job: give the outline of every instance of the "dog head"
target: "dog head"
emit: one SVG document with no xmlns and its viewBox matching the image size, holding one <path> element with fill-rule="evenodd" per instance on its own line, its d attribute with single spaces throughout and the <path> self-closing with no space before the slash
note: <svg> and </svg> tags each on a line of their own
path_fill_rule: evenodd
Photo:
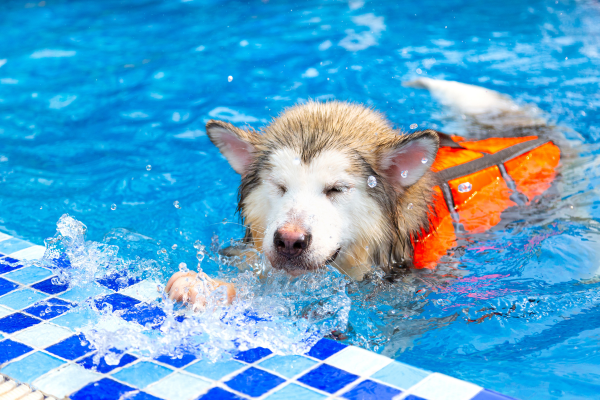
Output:
<svg viewBox="0 0 600 400">
<path fill-rule="evenodd" d="M 410 240 L 426 226 L 428 205 L 432 195 L 433 179 L 430 170 L 438 149 L 438 137 L 435 131 L 428 130 L 406 135 L 394 130 L 381 114 L 359 105 L 339 102 L 310 102 L 287 110 L 260 132 L 238 128 L 228 123 L 212 120 L 207 123 L 207 134 L 242 179 L 239 191 L 239 210 L 248 228 L 247 237 L 259 251 L 263 251 L 273 267 L 295 275 L 331 264 L 350 276 L 360 279 L 370 266 L 398 262 L 409 254 Z"/>
</svg>

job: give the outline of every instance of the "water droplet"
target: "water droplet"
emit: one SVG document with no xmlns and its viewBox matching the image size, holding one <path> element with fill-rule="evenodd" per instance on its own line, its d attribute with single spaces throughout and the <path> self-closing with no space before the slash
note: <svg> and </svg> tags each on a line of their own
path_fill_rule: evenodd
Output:
<svg viewBox="0 0 600 400">
<path fill-rule="evenodd" d="M 151 165 L 147 165 L 146 168 L 147 171 L 151 171 L 152 167 Z"/>
<path fill-rule="evenodd" d="M 458 185 L 458 192 L 462 193 L 466 193 L 471 191 L 472 189 L 472 184 L 469 182 L 465 182 L 463 183 Z"/>
<path fill-rule="evenodd" d="M 373 176 L 369 176 L 367 182 L 367 183 L 370 188 L 374 188 L 377 184 L 377 181 L 375 177 Z"/>
<path fill-rule="evenodd" d="M 369 251 L 367 250 L 369 250 L 369 246 L 365 246 L 365 250 Z"/>
<path fill-rule="evenodd" d="M 407 170 L 403 170 L 401 173 L 401 177 L 404 178 L 406 178 L 408 174 L 408 171 Z"/>
<path fill-rule="evenodd" d="M 297 157 L 293 159 L 293 164 L 296 165 L 300 165 L 300 159 Z"/>
<path fill-rule="evenodd" d="M 171 248 L 174 250 L 176 250 L 178 246 L 176 245 L 178 244 L 174 244 Z"/>
<path fill-rule="evenodd" d="M 112 211 L 116 210 L 117 206 L 116 204 L 112 204 L 111 206 L 111 210 L 114 210 Z"/>
<path fill-rule="evenodd" d="M 413 209 L 413 203 L 409 203 L 407 207 L 409 210 Z"/>
<path fill-rule="evenodd" d="M 428 159 L 426 158 L 422 158 L 421 160 L 422 164 L 426 164 L 428 161 Z"/>
<path fill-rule="evenodd" d="M 44 208 L 42 207 L 41 205 L 40 210 Z"/>
<path fill-rule="evenodd" d="M 179 205 L 179 201 L 174 201 L 173 204 L 175 208 L 180 209 L 181 209 L 181 206 Z"/>
<path fill-rule="evenodd" d="M 228 76 L 228 82 L 232 82 L 233 78 L 232 76 Z"/>
<path fill-rule="evenodd" d="M 227 224 L 227 220 L 225 217 L 222 221 L 222 222 L 224 225 Z"/>
<path fill-rule="evenodd" d="M 417 68 L 416 71 L 417 74 L 421 74 L 422 72 L 423 71 L 419 68 Z"/>
<path fill-rule="evenodd" d="M 410 129 L 416 129 L 418 126 L 418 124 L 414 124 L 414 123 L 410 125 Z"/>
<path fill-rule="evenodd" d="M 161 253 L 166 254 L 167 253 L 166 249 L 161 249 Z"/>
<path fill-rule="evenodd" d="M 188 272 L 189 270 L 186 263 L 183 262 L 179 264 L 179 271 L 184 272 Z"/>
</svg>

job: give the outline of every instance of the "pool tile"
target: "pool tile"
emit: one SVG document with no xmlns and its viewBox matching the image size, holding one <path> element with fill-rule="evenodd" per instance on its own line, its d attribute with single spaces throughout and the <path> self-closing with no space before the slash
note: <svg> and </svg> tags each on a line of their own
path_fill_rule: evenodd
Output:
<svg viewBox="0 0 600 400">
<path fill-rule="evenodd" d="M 244 400 L 243 398 L 233 393 L 223 389 L 219 387 L 216 387 L 211 389 L 205 394 L 198 398 L 197 400 Z"/>
<path fill-rule="evenodd" d="M 371 376 L 373 378 L 398 387 L 405 390 L 415 385 L 430 375 L 430 372 L 425 371 L 397 361 L 394 361 L 385 367 Z"/>
<path fill-rule="evenodd" d="M 19 285 L 2 278 L 0 278 L 0 296 L 2 296 L 14 290 L 19 287 Z"/>
<path fill-rule="evenodd" d="M 14 335 L 13 338 L 30 346 L 41 348 L 45 348 L 66 338 L 72 335 L 71 331 L 65 328 L 46 323 L 42 323 L 20 332 Z"/>
<path fill-rule="evenodd" d="M 0 319 L 0 331 L 6 333 L 11 334 L 29 327 L 33 326 L 42 322 L 42 320 L 35 318 L 29 316 L 21 313 L 15 313 Z"/>
<path fill-rule="evenodd" d="M 75 304 L 59 299 L 55 298 L 51 298 L 40 302 L 24 310 L 26 312 L 30 314 L 38 317 L 45 320 L 48 320 L 63 314 L 73 308 Z"/>
<path fill-rule="evenodd" d="M 39 377 L 60 366 L 65 363 L 65 362 L 47 354 L 39 351 L 37 351 L 20 360 L 11 363 L 1 369 L 1 372 L 22 383 L 30 383 Z"/>
<path fill-rule="evenodd" d="M 326 397 L 316 392 L 296 384 L 292 383 L 266 397 L 265 400 L 287 400 L 291 399 L 314 400 L 318 400 L 325 399 Z"/>
<path fill-rule="evenodd" d="M 5 257 L 5 258 L 0 259 L 0 274 L 3 274 L 9 272 L 14 271 L 24 266 L 20 261 L 9 257 Z"/>
<path fill-rule="evenodd" d="M 87 309 L 76 308 L 67 313 L 60 316 L 52 320 L 52 323 L 74 330 L 81 328 L 95 322 L 99 320 L 99 316 L 91 310 Z"/>
<path fill-rule="evenodd" d="M 28 346 L 10 339 L 6 339 L 0 342 L 0 364 L 2 364 L 29 352 L 33 350 L 32 348 Z"/>
<path fill-rule="evenodd" d="M 415 395 L 410 394 L 405 397 L 402 398 L 402 400 L 429 400 Z"/>
<path fill-rule="evenodd" d="M 160 400 L 155 397 L 139 391 L 137 389 L 108 378 L 105 378 L 89 384 L 70 396 L 70 400 L 118 400 L 124 398 L 131 400 Z"/>
<path fill-rule="evenodd" d="M 97 280 L 98 283 L 108 288 L 117 292 L 122 289 L 124 289 L 137 283 L 141 281 L 141 279 L 137 277 L 130 277 L 126 276 L 127 272 L 125 271 L 119 271 L 121 272 L 116 272 L 105 277 Z"/>
<path fill-rule="evenodd" d="M 88 384 L 101 378 L 101 375 L 87 370 L 76 364 L 68 364 L 61 368 L 53 370 L 48 373 L 41 376 L 33 382 L 33 386 L 42 391 L 57 398 L 62 398 L 80 389 Z"/>
<path fill-rule="evenodd" d="M 47 298 L 47 296 L 35 291 L 28 288 L 22 288 L 22 289 L 14 291 L 1 297 L 0 298 L 0 304 L 6 306 L 15 310 L 20 310 L 24 308 L 28 307 L 37 302 L 43 300 Z"/>
<path fill-rule="evenodd" d="M 112 306 L 112 311 L 126 310 L 140 303 L 140 301 L 130 297 L 118 293 L 115 293 L 99 298 L 95 300 L 95 304 L 98 309 L 101 309 L 108 305 Z"/>
<path fill-rule="evenodd" d="M 459 380 L 449 376 L 437 373 L 433 373 L 425 379 L 410 389 L 410 393 L 430 400 L 471 400 L 476 394 L 480 392 L 482 388 L 469 382 Z"/>
<path fill-rule="evenodd" d="M 6 240 L 11 238 L 13 237 L 9 235 L 4 233 L 0 232 L 0 241 Z M 2 256 L 1 252 L 0 254 L 0 258 Z"/>
<path fill-rule="evenodd" d="M 0 306 L 0 318 L 2 318 L 11 314 L 15 311 L 6 307 L 2 306 Z"/>
<path fill-rule="evenodd" d="M 43 279 L 53 275 L 53 273 L 48 269 L 36 266 L 28 266 L 6 274 L 5 273 L 4 277 L 16 282 L 27 285 L 43 280 Z"/>
<path fill-rule="evenodd" d="M 316 343 L 306 355 L 316 358 L 320 360 L 324 360 L 329 357 L 347 347 L 348 346 L 337 342 L 333 340 L 323 338 Z"/>
<path fill-rule="evenodd" d="M 219 380 L 225 376 L 245 367 L 245 364 L 233 360 L 221 361 L 214 363 L 212 363 L 206 360 L 201 360 L 184 369 L 187 372 L 215 380 Z"/>
<path fill-rule="evenodd" d="M 209 382 L 193 376 L 177 372 L 149 386 L 146 390 L 150 393 L 169 400 L 183 400 L 196 398 L 207 390 L 212 385 Z"/>
<path fill-rule="evenodd" d="M 244 351 L 239 352 L 233 357 L 236 359 L 250 364 L 255 362 L 273 353 L 272 351 L 266 348 L 260 347 L 256 347 L 258 348 L 251 349 Z"/>
<path fill-rule="evenodd" d="M 58 297 L 65 300 L 78 303 L 83 301 L 89 298 L 113 293 L 113 291 L 95 283 L 81 287 L 74 287 L 59 295 Z"/>
<path fill-rule="evenodd" d="M 478 393 L 475 397 L 472 398 L 472 400 L 516 400 L 515 398 L 501 394 L 491 390 L 487 389 L 483 389 L 482 391 Z"/>
<path fill-rule="evenodd" d="M 381 384 L 371 380 L 365 380 L 340 396 L 343 398 L 350 400 L 391 400 L 402 392 L 399 390 L 386 385 Z"/>
<path fill-rule="evenodd" d="M 156 283 L 150 280 L 145 280 L 140 282 L 126 288 L 120 291 L 120 293 L 134 298 L 143 302 L 151 302 L 161 297 L 161 293 L 158 291 L 158 287 Z"/>
<path fill-rule="evenodd" d="M 275 356 L 261 362 L 259 366 L 265 369 L 271 370 L 288 378 L 292 378 L 293 376 L 297 375 L 314 366 L 317 362 L 302 356 L 294 355 L 288 356 Z"/>
<path fill-rule="evenodd" d="M 111 365 L 107 364 L 103 356 L 96 365 L 94 361 L 95 354 L 91 355 L 80 360 L 76 363 L 87 369 L 101 373 L 105 374 L 109 373 L 115 369 L 122 367 L 131 363 L 138 359 L 136 357 L 129 354 L 124 354 L 117 365 Z"/>
<path fill-rule="evenodd" d="M 94 349 L 87 340 L 83 334 L 74 335 L 62 341 L 47 348 L 46 351 L 68 360 L 73 360 L 78 358 L 93 351 Z"/>
<path fill-rule="evenodd" d="M 112 375 L 117 379 L 139 388 L 143 388 L 163 378 L 173 372 L 172 370 L 154 363 L 146 361 L 141 361 L 131 366 L 127 367 Z"/>
<path fill-rule="evenodd" d="M 329 393 L 334 393 L 358 379 L 358 376 L 326 364 L 322 364 L 317 368 L 308 372 L 296 380 L 307 385 L 326 392 Z"/>
<path fill-rule="evenodd" d="M 175 356 L 173 357 L 166 355 L 161 356 L 155 359 L 160 362 L 170 365 L 176 368 L 181 368 L 187 365 L 196 360 L 196 356 L 191 354 L 186 354 L 179 358 Z"/>
<path fill-rule="evenodd" d="M 143 326 L 157 327 L 163 323 L 166 318 L 166 314 L 161 308 L 154 304 L 140 303 L 126 310 L 121 316 L 124 320 L 137 323 Z"/>
<path fill-rule="evenodd" d="M 233 378 L 225 382 L 226 385 L 239 392 L 243 393 L 252 397 L 256 397 L 260 396 L 283 383 L 285 380 L 266 371 L 264 371 L 254 367 L 250 367 L 250 368 L 233 377 Z"/>
<path fill-rule="evenodd" d="M 35 284 L 31 286 L 33 288 L 42 292 L 53 295 L 66 291 L 69 287 L 68 283 L 61 284 L 53 283 L 56 279 L 55 277 L 51 277 L 41 282 Z"/>
<path fill-rule="evenodd" d="M 37 260 L 42 258 L 45 253 L 45 246 L 34 245 L 30 247 L 13 253 L 10 255 L 21 260 Z"/>
<path fill-rule="evenodd" d="M 0 252 L 10 255 L 18 251 L 34 246 L 34 244 L 12 237 L 14 238 L 7 239 L 0 242 Z"/>
<path fill-rule="evenodd" d="M 392 359 L 354 346 L 350 346 L 345 349 L 326 359 L 325 362 L 328 364 L 354 374 L 362 376 L 369 376 L 385 367 L 393 361 Z"/>
</svg>

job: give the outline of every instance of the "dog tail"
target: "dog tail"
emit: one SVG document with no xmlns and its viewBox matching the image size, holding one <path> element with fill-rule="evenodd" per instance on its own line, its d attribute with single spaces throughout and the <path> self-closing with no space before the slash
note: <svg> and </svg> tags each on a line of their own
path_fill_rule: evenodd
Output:
<svg viewBox="0 0 600 400">
<path fill-rule="evenodd" d="M 547 125 L 547 120 L 543 118 L 541 110 L 533 105 L 518 105 L 508 96 L 492 90 L 477 86 L 453 81 L 449 81 L 427 78 L 420 78 L 403 83 L 403 86 L 429 90 L 432 96 L 443 105 L 449 108 L 467 123 L 473 124 L 490 131 L 507 132 L 522 129 L 543 127 Z"/>
</svg>

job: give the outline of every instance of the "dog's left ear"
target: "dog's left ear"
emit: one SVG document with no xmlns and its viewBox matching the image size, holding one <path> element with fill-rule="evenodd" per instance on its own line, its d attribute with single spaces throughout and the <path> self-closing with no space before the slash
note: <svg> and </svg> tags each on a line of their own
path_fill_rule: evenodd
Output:
<svg viewBox="0 0 600 400">
<path fill-rule="evenodd" d="M 255 145 L 259 139 L 259 135 L 255 132 L 238 128 L 231 124 L 222 121 L 214 120 L 210 120 L 206 126 L 206 132 L 212 143 L 216 145 L 232 167 L 236 172 L 243 176 L 248 172 L 249 167 L 254 160 Z"/>
<path fill-rule="evenodd" d="M 388 148 L 382 150 L 379 154 L 379 160 L 378 165 L 380 173 L 386 177 L 396 188 L 401 191 L 417 182 L 428 171 L 435 160 L 439 146 L 439 138 L 436 131 L 430 130 L 425 130 L 411 134 L 401 138 L 396 144 Z"/>
</svg>

